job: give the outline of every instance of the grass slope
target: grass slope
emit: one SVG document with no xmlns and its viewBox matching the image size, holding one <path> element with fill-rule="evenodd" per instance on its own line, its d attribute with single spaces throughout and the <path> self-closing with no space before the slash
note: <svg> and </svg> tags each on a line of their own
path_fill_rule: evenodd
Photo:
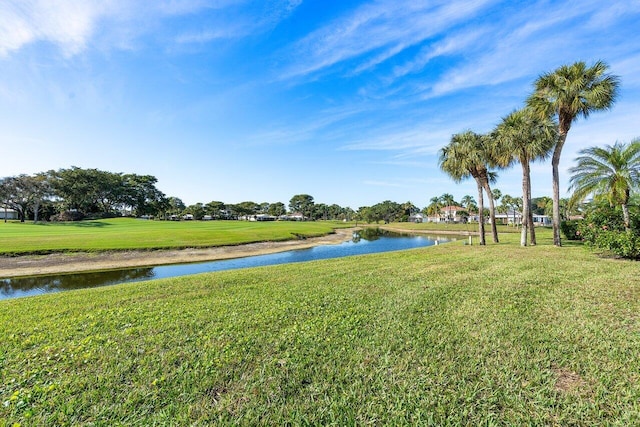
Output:
<svg viewBox="0 0 640 427">
<path fill-rule="evenodd" d="M 9 253 L 13 255 L 59 251 L 80 251 L 146 249 L 222 246 L 265 241 L 287 240 L 301 236 L 310 237 L 328 234 L 335 228 L 347 226 L 343 223 L 335 222 L 258 222 L 236 221 L 183 221 L 179 222 L 163 221 L 149 221 L 127 218 L 117 218 L 104 220 L 67 223 L 24 223 L 14 222 L 0 223 L 0 255 Z"/>
<path fill-rule="evenodd" d="M 31 425 L 103 425 L 202 424 L 281 425 L 285 424 L 344 425 L 638 425 L 640 421 L 640 292 L 639 263 L 598 258 L 580 246 L 552 247 L 548 230 L 537 247 L 520 248 L 517 234 L 501 236 L 506 243 L 484 247 L 465 246 L 458 242 L 424 249 L 201 275 L 5 301 L 0 301 L 0 419 Z"/>
</svg>

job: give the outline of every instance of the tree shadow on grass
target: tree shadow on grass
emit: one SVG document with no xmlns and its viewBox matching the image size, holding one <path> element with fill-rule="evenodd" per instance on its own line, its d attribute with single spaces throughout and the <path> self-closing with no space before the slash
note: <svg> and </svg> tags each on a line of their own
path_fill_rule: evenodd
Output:
<svg viewBox="0 0 640 427">
<path fill-rule="evenodd" d="M 114 224 L 107 223 L 100 221 L 79 221 L 75 222 L 39 222 L 35 225 L 48 226 L 59 226 L 70 227 L 91 228 L 100 228 L 113 225 Z"/>
</svg>

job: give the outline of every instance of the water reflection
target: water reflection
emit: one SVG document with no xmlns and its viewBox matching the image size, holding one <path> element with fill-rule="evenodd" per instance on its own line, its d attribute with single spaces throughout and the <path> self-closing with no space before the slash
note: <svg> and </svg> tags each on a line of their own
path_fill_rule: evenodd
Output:
<svg viewBox="0 0 640 427">
<path fill-rule="evenodd" d="M 50 276 L 42 276 L 7 279 L 0 279 L 0 299 L 10 298 L 78 289 L 97 286 L 103 286 L 120 283 L 149 279 L 154 277 L 153 267 L 145 267 L 125 270 L 113 270 L 97 272 L 88 272 Z"/>
<path fill-rule="evenodd" d="M 23 278 L 0 279 L 0 299 L 4 299 L 77 289 L 95 287 L 153 279 L 167 278 L 209 272 L 290 263 L 400 250 L 430 246 L 456 239 L 428 236 L 401 235 L 382 230 L 367 228 L 353 235 L 350 241 L 334 245 L 323 245 L 310 248 L 257 256 L 216 261 L 118 270 Z"/>
</svg>

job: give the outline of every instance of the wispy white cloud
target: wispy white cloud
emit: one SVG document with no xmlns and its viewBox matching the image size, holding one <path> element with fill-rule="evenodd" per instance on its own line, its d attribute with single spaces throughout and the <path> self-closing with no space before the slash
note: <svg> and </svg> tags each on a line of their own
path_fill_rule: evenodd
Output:
<svg viewBox="0 0 640 427">
<path fill-rule="evenodd" d="M 196 43 L 201 44 L 223 39 L 235 39 L 271 30 L 281 22 L 289 17 L 302 2 L 302 0 L 271 0 L 267 1 L 226 1 L 216 5 L 216 9 L 225 9 L 224 13 L 217 13 L 209 14 L 205 24 L 201 24 L 201 28 L 190 28 L 178 34 L 175 41 L 180 44 Z"/>
<path fill-rule="evenodd" d="M 294 44 L 288 54 L 293 59 L 290 67 L 284 74 L 285 78 L 311 74 L 339 63 L 359 57 L 364 54 L 383 49 L 373 58 L 366 58 L 354 68 L 360 71 L 373 67 L 407 48 L 425 40 L 476 14 L 491 2 L 487 0 L 448 2 L 418 2 L 407 0 L 398 2 L 376 2 L 360 7 L 347 16 L 341 18 L 311 33 Z"/>
<path fill-rule="evenodd" d="M 132 40 L 147 32 L 155 31 L 155 35 L 165 19 L 199 13 L 210 16 L 211 25 L 198 29 L 184 29 L 176 37 L 177 43 L 196 43 L 245 36 L 253 32 L 268 30 L 290 15 L 303 0 L 273 0 L 267 1 L 219 0 L 215 1 L 193 0 L 160 0 L 151 2 L 144 0 L 123 0 L 89 1 L 61 0 L 53 2 L 49 0 L 11 0 L 0 2 L 0 58 L 32 43 L 47 42 L 57 46 L 64 55 L 68 57 L 81 53 L 99 36 L 102 40 L 100 44 L 112 48 L 127 48 L 133 45 Z M 232 12 L 220 13 L 227 10 Z"/>
<path fill-rule="evenodd" d="M 37 41 L 47 41 L 59 46 L 66 55 L 73 55 L 84 49 L 89 38 L 92 34 L 97 20 L 106 10 L 104 3 L 92 2 L 76 2 L 71 0 L 52 2 L 45 0 L 19 0 L 0 3 L 0 56 L 6 56 L 9 52 L 20 49 L 24 45 Z"/>
</svg>

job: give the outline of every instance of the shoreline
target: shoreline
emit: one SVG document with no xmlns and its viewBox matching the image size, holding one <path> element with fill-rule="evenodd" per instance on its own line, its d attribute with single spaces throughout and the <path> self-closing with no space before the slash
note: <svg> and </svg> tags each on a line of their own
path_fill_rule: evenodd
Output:
<svg viewBox="0 0 640 427">
<path fill-rule="evenodd" d="M 336 229 L 334 233 L 319 237 L 315 237 L 298 240 L 272 241 L 206 248 L 198 248 L 155 250 L 144 250 L 93 252 L 56 253 L 44 255 L 28 255 L 13 257 L 0 257 L 0 279 L 57 274 L 65 274 L 94 271 L 100 271 L 175 264 L 202 262 L 237 258 L 281 252 L 297 249 L 304 249 L 319 245 L 332 244 L 337 244 L 350 240 L 353 232 L 356 228 Z"/>
<path fill-rule="evenodd" d="M 320 245 L 337 244 L 350 240 L 354 231 L 361 229 L 361 227 L 337 229 L 331 234 L 299 240 L 271 241 L 219 247 L 155 250 L 138 250 L 124 251 L 57 253 L 42 255 L 27 255 L 15 257 L 0 257 L 0 279 L 59 274 L 67 274 L 94 271 L 101 271 L 154 266 L 212 261 L 268 254 L 298 249 L 304 249 Z M 468 232 L 449 232 L 406 229 L 382 226 L 378 228 L 396 232 L 419 234 L 445 234 L 468 235 Z"/>
</svg>

